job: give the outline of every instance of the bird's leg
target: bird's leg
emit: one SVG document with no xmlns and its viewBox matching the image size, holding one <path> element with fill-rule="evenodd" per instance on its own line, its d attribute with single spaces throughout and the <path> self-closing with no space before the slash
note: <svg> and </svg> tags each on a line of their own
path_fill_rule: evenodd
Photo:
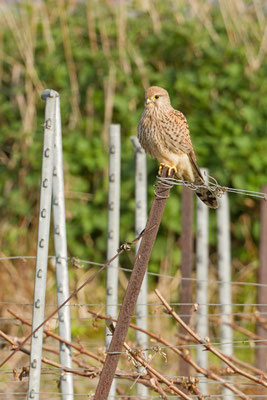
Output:
<svg viewBox="0 0 267 400">
<path fill-rule="evenodd" d="M 158 174 L 161 175 L 162 170 L 164 166 L 168 168 L 168 176 L 172 175 L 171 174 L 172 169 L 176 174 L 177 172 L 177 168 L 175 166 L 171 166 L 165 163 L 160 163 L 159 170 L 158 169 Z"/>
</svg>

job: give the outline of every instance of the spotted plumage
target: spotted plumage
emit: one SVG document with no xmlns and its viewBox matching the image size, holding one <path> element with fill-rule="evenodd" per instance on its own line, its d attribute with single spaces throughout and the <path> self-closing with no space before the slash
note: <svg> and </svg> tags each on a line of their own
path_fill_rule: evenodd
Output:
<svg viewBox="0 0 267 400">
<path fill-rule="evenodd" d="M 164 164 L 171 168 L 175 169 L 178 178 L 198 185 L 204 185 L 204 179 L 198 166 L 195 153 L 192 144 L 188 124 L 184 115 L 179 111 L 174 109 L 171 105 L 168 93 L 164 88 L 153 86 L 146 91 L 145 98 L 145 108 L 140 120 L 138 127 L 138 137 L 141 145 L 148 154 L 155 158 L 162 164 Z M 195 192 L 201 200 L 208 206 L 212 208 L 217 208 L 219 204 L 217 199 L 213 192 L 206 188 L 200 188 Z"/>
</svg>

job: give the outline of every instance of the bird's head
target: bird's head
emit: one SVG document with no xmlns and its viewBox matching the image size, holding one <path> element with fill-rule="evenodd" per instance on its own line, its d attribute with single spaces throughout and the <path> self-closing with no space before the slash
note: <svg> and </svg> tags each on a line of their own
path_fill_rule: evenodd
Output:
<svg viewBox="0 0 267 400">
<path fill-rule="evenodd" d="M 163 107 L 170 106 L 170 100 L 168 92 L 164 89 L 160 87 L 154 86 L 153 86 L 148 89 L 147 90 L 145 94 L 145 107 L 148 108 L 154 107 L 158 108 Z"/>
</svg>

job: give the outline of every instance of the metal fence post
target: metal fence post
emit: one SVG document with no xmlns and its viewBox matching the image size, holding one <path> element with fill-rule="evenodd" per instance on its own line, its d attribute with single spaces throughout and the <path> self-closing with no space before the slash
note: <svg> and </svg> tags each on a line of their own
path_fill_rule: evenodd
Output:
<svg viewBox="0 0 267 400">
<path fill-rule="evenodd" d="M 135 153 L 135 232 L 137 237 L 142 232 L 145 227 L 147 218 L 147 176 L 146 155 L 139 142 L 138 138 L 136 136 L 131 138 Z M 148 325 L 147 316 L 147 274 L 146 272 L 136 304 L 136 323 L 138 327 L 147 330 Z M 146 334 L 136 330 L 136 338 L 138 347 L 143 349 L 148 347 L 148 339 Z M 148 396 L 148 388 L 140 383 L 137 383 L 137 396 L 144 398 Z M 138 371 L 143 374 L 146 370 L 141 366 Z M 136 247 L 136 255 L 140 245 L 140 240 Z"/>
<path fill-rule="evenodd" d="M 193 198 L 194 194 L 193 191 L 185 186 L 183 186 L 182 189 L 181 204 L 182 202 L 181 211 L 181 222 L 182 226 L 181 237 L 181 248 L 182 252 L 181 259 L 181 278 L 192 278 L 193 258 L 194 249 L 193 230 L 193 218 L 194 214 L 193 205 Z M 192 309 L 192 305 L 186 305 L 186 303 L 192 303 L 192 281 L 188 280 L 182 280 L 182 284 L 180 286 L 180 303 L 184 303 L 179 307 L 179 313 L 186 324 L 190 323 L 190 314 Z M 189 376 L 190 366 L 186 361 L 180 358 L 179 363 L 179 374 L 185 376 Z M 188 333 L 180 325 L 179 332 L 183 334 Z M 189 316 L 182 316 L 184 314 Z"/>
<path fill-rule="evenodd" d="M 259 255 L 258 280 L 259 284 L 267 284 L 267 203 L 265 199 L 261 199 L 260 206 L 260 232 Z M 256 349 L 256 363 L 257 367 L 265 371 L 266 371 L 267 367 L 267 349 L 262 347 L 259 343 Z M 267 288 L 263 286 L 259 286 L 258 288 L 257 301 L 258 305 L 259 303 L 258 310 L 262 313 L 267 312 Z M 262 337 L 266 337 L 266 330 L 261 324 L 257 324 L 257 335 Z M 266 185 L 262 187 L 262 192 L 267 194 L 267 187 Z"/>
<path fill-rule="evenodd" d="M 231 257 L 230 234 L 230 219 L 228 195 L 226 192 L 221 199 L 219 208 L 217 210 L 217 232 L 218 254 L 218 273 L 220 282 L 219 285 L 219 299 L 221 306 L 221 317 L 222 321 L 221 328 L 221 348 L 223 352 L 229 355 L 233 355 L 233 335 L 232 328 L 229 326 L 224 324 L 223 322 L 231 322 L 232 305 L 231 286 Z M 234 398 L 233 392 L 223 387 L 222 390 L 222 394 L 230 400 Z"/>
<path fill-rule="evenodd" d="M 109 182 L 108 205 L 108 227 L 107 250 L 107 259 L 111 259 L 117 251 L 119 247 L 119 231 L 120 209 L 120 170 L 121 154 L 120 131 L 120 125 L 116 124 L 112 124 L 109 128 Z M 117 319 L 118 288 L 118 258 L 112 262 L 107 270 L 106 291 L 106 315 Z M 109 395 L 109 399 L 114 399 L 116 395 L 116 385 L 114 379 Z M 106 328 L 106 347 L 108 351 L 111 340 L 111 332 Z"/>
<path fill-rule="evenodd" d="M 203 339 L 208 336 L 208 275 L 209 253 L 209 235 L 208 231 L 209 209 L 198 197 L 197 199 L 197 227 L 196 250 L 196 267 L 197 289 L 197 302 L 199 305 L 197 315 L 197 332 L 201 337 Z M 197 346 L 197 363 L 203 368 L 208 368 L 208 352 L 204 351 L 203 350 L 202 346 Z M 199 389 L 203 395 L 208 395 L 206 382 L 199 382 Z M 201 170 L 204 177 L 208 175 L 208 170 L 203 168 Z"/>
<path fill-rule="evenodd" d="M 68 268 L 67 257 L 67 246 L 66 231 L 65 212 L 64 189 L 63 163 L 62 148 L 61 116 L 60 109 L 60 98 L 57 94 L 56 101 L 56 123 L 54 147 L 53 180 L 52 195 L 53 211 L 54 233 L 54 241 L 56 261 L 57 298 L 58 305 L 61 305 L 69 296 Z M 59 324 L 59 335 L 66 340 L 71 341 L 70 310 L 68 303 L 58 312 Z M 62 400 L 73 400 L 73 375 L 70 373 L 65 373 L 60 377 Z M 65 366 L 72 368 L 71 350 L 70 347 L 60 341 L 60 363 Z M 48 91 L 48 97 L 50 91 Z"/>
<path fill-rule="evenodd" d="M 49 95 L 44 97 L 46 101 L 43 150 L 42 169 L 40 197 L 38 233 L 37 246 L 36 269 L 34 295 L 34 300 L 32 324 L 32 332 L 40 325 L 44 319 L 46 282 L 48 255 L 51 208 L 52 181 L 54 137 L 55 128 L 56 92 L 50 91 Z M 41 362 L 43 335 L 43 328 L 40 328 L 31 338 L 30 370 L 29 375 L 28 400 L 39 400 L 39 395 L 40 384 Z"/>
</svg>

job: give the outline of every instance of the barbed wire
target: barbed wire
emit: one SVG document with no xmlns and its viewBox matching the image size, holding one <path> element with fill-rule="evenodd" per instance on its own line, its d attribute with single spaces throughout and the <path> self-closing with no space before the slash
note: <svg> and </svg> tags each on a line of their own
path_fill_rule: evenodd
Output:
<svg viewBox="0 0 267 400">
<path fill-rule="evenodd" d="M 214 177 L 207 175 L 207 183 L 202 185 L 197 185 L 193 183 L 185 181 L 175 178 L 169 178 L 157 176 L 157 182 L 167 186 L 174 186 L 172 185 L 181 186 L 185 186 L 191 190 L 196 191 L 199 189 L 204 188 L 208 189 L 213 192 L 217 197 L 221 197 L 226 192 L 253 197 L 260 198 L 267 200 L 267 194 L 262 192 L 255 191 L 251 191 L 246 189 L 238 189 L 219 185 L 217 181 Z"/>
</svg>

